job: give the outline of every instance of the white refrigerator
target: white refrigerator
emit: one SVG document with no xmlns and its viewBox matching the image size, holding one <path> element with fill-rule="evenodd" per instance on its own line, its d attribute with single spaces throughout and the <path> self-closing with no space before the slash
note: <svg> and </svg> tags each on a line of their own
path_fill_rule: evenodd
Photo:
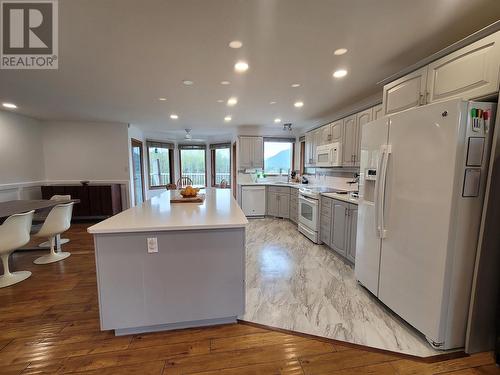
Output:
<svg viewBox="0 0 500 375">
<path fill-rule="evenodd" d="M 496 108 L 494 104 L 464 101 L 457 99 L 415 108 L 365 124 L 362 129 L 360 172 L 360 192 L 355 271 L 357 280 L 394 312 L 423 334 L 435 348 L 448 349 L 464 346 L 473 271 L 481 218 L 493 121 Z"/>
</svg>

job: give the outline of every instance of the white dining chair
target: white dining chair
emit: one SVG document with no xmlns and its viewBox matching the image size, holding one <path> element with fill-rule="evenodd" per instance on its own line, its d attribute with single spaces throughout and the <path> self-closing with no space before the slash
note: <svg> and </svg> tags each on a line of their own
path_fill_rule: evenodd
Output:
<svg viewBox="0 0 500 375">
<path fill-rule="evenodd" d="M 70 228 L 71 222 L 72 209 L 74 202 L 69 202 L 71 203 L 60 204 L 52 208 L 39 231 L 33 236 L 48 238 L 50 245 L 50 253 L 34 260 L 34 264 L 46 264 L 56 262 L 64 259 L 72 255 L 68 252 L 55 252 L 55 237 L 61 234 Z"/>
<path fill-rule="evenodd" d="M 34 211 L 30 211 L 26 213 L 16 214 L 8 217 L 0 227 L 0 255 L 2 260 L 4 273 L 0 278 L 0 289 L 20 282 L 30 277 L 32 272 L 26 271 L 22 271 L 10 272 L 9 265 L 9 257 L 12 252 L 25 245 L 30 241 L 30 232 Z"/>
<path fill-rule="evenodd" d="M 67 201 L 71 200 L 71 195 L 54 195 L 52 196 L 51 196 L 50 200 L 61 201 Z M 67 238 L 61 238 L 60 235 L 57 235 L 57 241 L 60 245 L 68 243 L 71 240 Z M 50 246 L 51 246 L 49 241 L 45 241 L 40 244 L 37 246 L 44 248 L 50 248 Z"/>
</svg>

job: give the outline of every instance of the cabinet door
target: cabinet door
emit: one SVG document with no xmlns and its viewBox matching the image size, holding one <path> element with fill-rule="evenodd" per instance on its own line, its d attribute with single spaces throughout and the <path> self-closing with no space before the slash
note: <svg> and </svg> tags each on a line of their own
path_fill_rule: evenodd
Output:
<svg viewBox="0 0 500 375">
<path fill-rule="evenodd" d="M 376 120 L 382 117 L 383 117 L 383 108 L 382 104 L 380 104 L 378 105 L 373 107 L 373 111 L 372 120 Z"/>
<path fill-rule="evenodd" d="M 290 214 L 290 195 L 288 194 L 279 194 L 278 199 L 278 216 L 284 218 L 289 218 Z"/>
<path fill-rule="evenodd" d="M 314 167 L 316 164 L 316 150 L 317 146 L 321 144 L 322 130 L 321 128 L 314 131 L 313 132 L 312 151 L 312 157 L 313 161 L 312 164 Z"/>
<path fill-rule="evenodd" d="M 358 210 L 356 205 L 351 205 L 349 211 L 349 242 L 347 254 L 347 258 L 354 263 L 356 254 L 356 245 L 357 223 L 357 218 Z"/>
<path fill-rule="evenodd" d="M 297 223 L 298 215 L 298 200 L 295 198 L 291 196 L 290 198 L 289 217 L 293 222 Z"/>
<path fill-rule="evenodd" d="M 308 166 L 312 165 L 313 161 L 312 154 L 313 140 L 314 136 L 312 132 L 309 132 L 305 134 L 305 165 Z"/>
<path fill-rule="evenodd" d="M 331 135 L 331 128 L 330 124 L 324 126 L 319 129 L 319 137 L 317 146 L 331 143 L 332 136 Z"/>
<path fill-rule="evenodd" d="M 341 119 L 330 124 L 331 142 L 342 142 L 343 134 L 344 121 L 345 120 Z"/>
<path fill-rule="evenodd" d="M 239 158 L 238 163 L 240 168 L 252 168 L 253 141 L 253 137 L 239 137 L 239 152 L 238 154 Z"/>
<path fill-rule="evenodd" d="M 427 103 L 455 98 L 472 99 L 488 95 L 498 91 L 499 83 L 500 53 L 500 31 L 486 37 L 438 60 L 428 65 L 427 94 Z"/>
<path fill-rule="evenodd" d="M 353 166 L 354 164 L 355 151 L 356 133 L 356 115 L 352 115 L 344 119 L 344 126 L 343 149 L 342 153 L 343 157 L 342 166 Z"/>
<path fill-rule="evenodd" d="M 360 153 L 360 146 L 361 142 L 362 130 L 363 125 L 372 121 L 372 108 L 371 108 L 356 114 L 355 138 L 354 151 L 354 158 L 353 158 L 355 166 L 359 166 L 361 154 Z"/>
<path fill-rule="evenodd" d="M 267 195 L 267 215 L 272 216 L 278 216 L 279 210 L 279 203 L 278 198 L 279 200 L 279 194 L 274 192 L 269 192 L 268 190 Z"/>
<path fill-rule="evenodd" d="M 263 147 L 264 149 L 263 138 L 261 137 L 254 137 L 253 142 L 253 151 L 252 149 L 253 157 L 253 167 L 255 168 L 259 168 L 263 169 L 264 165 L 264 157 L 263 153 L 264 153 Z"/>
<path fill-rule="evenodd" d="M 348 229 L 347 222 L 348 207 L 348 203 L 343 202 L 335 200 L 332 205 L 333 211 L 332 215 L 333 215 L 331 234 L 331 247 L 336 251 L 345 257 L 347 252 L 346 250 Z"/>
<path fill-rule="evenodd" d="M 384 86 L 383 91 L 383 99 L 384 115 L 388 115 L 407 109 L 419 106 L 423 104 L 426 87 L 427 67 L 424 67 L 399 79 Z"/>
<path fill-rule="evenodd" d="M 331 242 L 331 216 L 321 215 L 320 216 L 320 241 L 329 246 L 330 246 Z"/>
</svg>

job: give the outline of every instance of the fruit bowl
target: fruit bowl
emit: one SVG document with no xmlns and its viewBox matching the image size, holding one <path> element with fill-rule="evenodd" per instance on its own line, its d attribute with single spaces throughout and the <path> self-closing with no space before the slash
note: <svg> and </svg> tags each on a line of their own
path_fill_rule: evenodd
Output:
<svg viewBox="0 0 500 375">
<path fill-rule="evenodd" d="M 196 197 L 200 189 L 198 188 L 193 188 L 192 186 L 188 186 L 185 188 L 180 190 L 180 194 L 185 198 L 191 198 Z"/>
</svg>

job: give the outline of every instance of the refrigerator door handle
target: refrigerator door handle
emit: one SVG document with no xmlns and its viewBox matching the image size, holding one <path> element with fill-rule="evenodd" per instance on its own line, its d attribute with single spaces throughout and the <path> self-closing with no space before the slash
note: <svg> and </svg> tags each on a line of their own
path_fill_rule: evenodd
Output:
<svg viewBox="0 0 500 375">
<path fill-rule="evenodd" d="M 374 219 L 375 227 L 375 231 L 377 238 L 381 238 L 380 235 L 381 231 L 380 220 L 380 192 L 381 176 L 383 161 L 385 157 L 385 145 L 381 145 L 380 150 L 380 155 L 378 160 L 375 184 L 374 198 L 375 220 Z"/>
<path fill-rule="evenodd" d="M 379 209 L 378 207 L 379 213 L 379 228 L 380 238 L 386 238 L 387 233 L 387 229 L 385 227 L 385 192 L 386 188 L 387 172 L 389 157 L 392 152 L 391 145 L 384 145 L 384 156 L 382 162 L 382 168 L 380 178 L 379 195 L 378 199 Z"/>
</svg>

